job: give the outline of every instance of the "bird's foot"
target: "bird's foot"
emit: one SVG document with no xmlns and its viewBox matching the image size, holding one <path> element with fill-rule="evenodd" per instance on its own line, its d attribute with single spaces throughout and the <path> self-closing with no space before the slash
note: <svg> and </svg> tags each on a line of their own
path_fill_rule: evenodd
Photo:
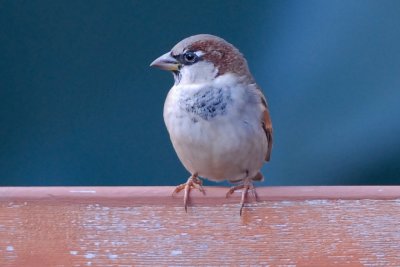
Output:
<svg viewBox="0 0 400 267">
<path fill-rule="evenodd" d="M 226 199 L 227 198 L 235 192 L 236 190 L 243 189 L 242 192 L 240 206 L 240 216 L 242 215 L 242 211 L 244 206 L 247 195 L 249 191 L 249 189 L 253 196 L 253 197 L 257 202 L 258 200 L 258 199 L 256 191 L 251 179 L 245 178 L 242 184 L 236 186 L 232 186 L 229 190 L 226 195 Z"/>
<path fill-rule="evenodd" d="M 191 189 L 197 189 L 205 195 L 205 191 L 202 185 L 202 182 L 200 178 L 199 179 L 197 174 L 192 174 L 188 179 L 186 183 L 181 184 L 177 186 L 173 192 L 173 195 L 180 192 L 180 191 L 184 190 L 184 206 L 186 213 L 187 211 L 187 207 L 189 198 L 189 194 Z"/>
</svg>

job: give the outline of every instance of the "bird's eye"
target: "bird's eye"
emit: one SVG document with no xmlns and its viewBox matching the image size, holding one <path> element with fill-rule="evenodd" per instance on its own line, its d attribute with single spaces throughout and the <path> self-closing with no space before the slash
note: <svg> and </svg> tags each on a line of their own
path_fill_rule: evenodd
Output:
<svg viewBox="0 0 400 267">
<path fill-rule="evenodd" d="M 198 60 L 198 56 L 193 52 L 192 51 L 188 51 L 183 54 L 183 58 L 184 62 L 188 64 L 192 64 L 196 62 Z"/>
</svg>

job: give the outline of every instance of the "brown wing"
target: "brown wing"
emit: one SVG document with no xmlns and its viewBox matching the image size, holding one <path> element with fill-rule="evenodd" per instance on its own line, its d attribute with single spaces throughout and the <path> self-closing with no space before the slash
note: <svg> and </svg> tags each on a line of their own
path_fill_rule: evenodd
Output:
<svg viewBox="0 0 400 267">
<path fill-rule="evenodd" d="M 270 161 L 271 154 L 272 150 L 273 138 L 273 133 L 272 122 L 270 117 L 267 103 L 263 95 L 261 95 L 261 99 L 262 103 L 265 108 L 264 112 L 263 110 L 262 122 L 262 126 L 267 138 L 268 142 L 268 150 L 265 159 L 265 161 Z"/>
</svg>

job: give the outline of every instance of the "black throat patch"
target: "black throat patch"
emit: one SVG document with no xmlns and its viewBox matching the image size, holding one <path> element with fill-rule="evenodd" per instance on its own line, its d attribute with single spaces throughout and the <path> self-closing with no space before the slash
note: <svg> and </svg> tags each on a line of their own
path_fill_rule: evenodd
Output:
<svg viewBox="0 0 400 267">
<path fill-rule="evenodd" d="M 197 123 L 199 118 L 206 120 L 210 120 L 218 116 L 226 115 L 226 111 L 229 105 L 232 101 L 229 88 L 228 87 L 226 91 L 221 88 L 205 87 L 196 92 L 192 94 L 186 93 L 182 93 L 179 103 L 181 109 L 193 114 L 192 121 Z"/>
</svg>

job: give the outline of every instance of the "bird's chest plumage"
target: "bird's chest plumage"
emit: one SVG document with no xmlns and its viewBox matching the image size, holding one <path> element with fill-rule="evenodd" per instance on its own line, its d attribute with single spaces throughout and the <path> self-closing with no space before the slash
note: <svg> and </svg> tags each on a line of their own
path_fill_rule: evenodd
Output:
<svg viewBox="0 0 400 267">
<path fill-rule="evenodd" d="M 177 110 L 177 113 L 182 113 L 187 116 L 190 116 L 192 122 L 197 123 L 201 120 L 207 121 L 211 121 L 215 119 L 221 118 L 227 115 L 227 109 L 234 107 L 232 101 L 231 96 L 231 92 L 226 88 L 221 87 L 217 88 L 210 86 L 206 86 L 197 90 L 183 90 L 179 93 L 178 102 L 179 110 Z"/>
<path fill-rule="evenodd" d="M 260 138 L 264 138 L 260 125 L 260 115 L 255 101 L 244 87 L 229 85 L 225 86 L 209 84 L 205 85 L 175 86 L 169 92 L 164 108 L 164 119 L 174 147 L 181 161 L 190 172 L 195 172 L 212 180 L 235 179 L 241 178 L 247 167 L 252 168 L 259 168 L 262 164 L 263 152 L 260 146 Z M 259 163 L 249 163 L 247 157 L 254 153 L 259 154 Z"/>
<path fill-rule="evenodd" d="M 234 114 L 241 104 L 234 99 L 238 92 L 233 92 L 229 86 L 197 85 L 199 86 L 174 86 L 169 93 L 164 108 L 164 118 L 173 142 L 177 142 L 184 143 L 189 146 L 201 145 L 205 146 L 208 144 L 212 145 L 217 135 L 222 133 L 230 125 L 235 124 L 234 120 L 235 118 Z"/>
</svg>

